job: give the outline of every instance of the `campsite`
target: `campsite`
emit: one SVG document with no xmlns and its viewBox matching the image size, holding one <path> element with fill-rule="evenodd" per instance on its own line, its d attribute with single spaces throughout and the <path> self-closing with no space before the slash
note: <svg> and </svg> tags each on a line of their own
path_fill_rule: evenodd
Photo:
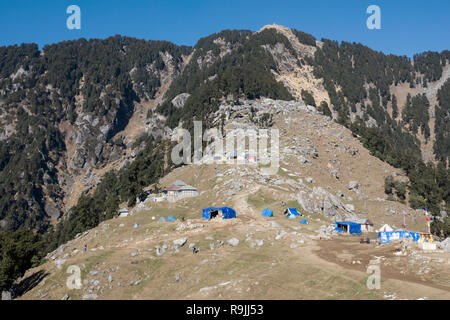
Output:
<svg viewBox="0 0 450 320">
<path fill-rule="evenodd" d="M 296 211 L 301 214 L 290 220 L 283 212 L 286 208 L 293 208 L 295 203 L 289 200 L 286 207 L 263 186 L 258 189 L 239 194 L 229 200 L 223 197 L 213 204 L 206 192 L 195 198 L 184 199 L 175 203 L 155 202 L 147 209 L 105 222 L 89 232 L 68 243 L 62 255 L 42 266 L 50 275 L 45 283 L 26 293 L 21 299 L 35 298 L 50 299 L 67 294 L 65 286 L 59 284 L 65 277 L 65 270 L 56 263 L 81 265 L 86 290 L 68 293 L 71 299 L 89 299 L 93 297 L 104 299 L 245 299 L 250 296 L 255 299 L 277 298 L 294 299 L 307 296 L 313 299 L 383 299 L 398 298 L 417 299 L 421 298 L 440 299 L 449 298 L 448 284 L 443 284 L 442 279 L 450 279 L 448 253 L 421 253 L 416 255 L 413 267 L 407 256 L 396 256 L 400 246 L 399 242 L 379 245 L 374 240 L 368 246 L 359 244 L 360 234 L 347 234 L 336 231 L 333 221 L 317 213 L 304 213 L 299 207 Z M 379 259 L 384 280 L 382 290 L 373 291 L 366 288 L 367 275 L 366 269 L 371 260 Z M 213 168 L 204 166 L 196 169 L 195 173 L 204 184 L 198 185 L 202 191 L 210 182 L 200 177 L 211 175 Z M 185 169 L 179 169 L 167 180 L 173 180 L 178 175 L 185 175 Z M 75 251 L 86 242 L 89 249 L 86 254 Z M 236 214 L 231 218 L 223 220 L 223 211 Z M 373 240 L 377 239 L 377 232 L 367 234 Z M 192 246 L 199 250 L 196 254 L 192 254 Z M 212 212 L 219 214 L 214 218 L 209 217 Z M 293 268 L 302 272 L 290 272 Z M 170 216 L 176 221 L 168 222 Z M 212 204 L 226 207 L 212 207 Z M 233 181 L 233 173 L 228 178 Z"/>
<path fill-rule="evenodd" d="M 400 202 L 385 201 L 383 186 L 384 177 L 394 173 L 401 178 L 402 172 L 373 157 L 347 130 L 318 114 L 299 107 L 287 115 L 281 113 L 273 119 L 284 132 L 280 141 L 281 150 L 280 167 L 276 175 L 263 175 L 260 166 L 237 165 L 222 163 L 181 166 L 159 180 L 160 190 L 172 190 L 174 182 L 181 181 L 197 190 L 195 196 L 180 197 L 175 201 L 144 201 L 133 207 L 123 203 L 116 217 L 80 234 L 47 256 L 45 263 L 29 270 L 19 282 L 42 273 L 46 276 L 40 283 L 23 294 L 19 299 L 173 299 L 450 299 L 450 254 L 441 249 L 426 252 L 409 239 L 378 243 L 378 232 L 397 232 L 405 222 L 409 233 L 426 232 L 426 220 L 422 212 L 412 210 Z M 82 290 L 68 290 L 66 286 L 67 268 L 70 264 L 80 266 L 83 285 Z M 368 266 L 375 261 L 381 270 L 381 289 L 373 290 L 367 288 Z M 320 157 L 308 156 L 310 163 L 300 163 L 298 154 L 304 151 L 308 154 L 313 145 Z M 340 135 L 339 144 L 349 147 L 340 149 L 328 141 L 330 132 Z M 339 179 L 328 173 L 334 163 L 342 163 Z M 299 130 L 283 129 L 286 123 L 297 123 Z M 360 177 L 359 184 L 351 183 L 356 175 Z M 356 156 L 346 150 L 359 148 Z M 370 243 L 360 243 L 360 239 L 369 237 Z M 308 119 L 308 124 L 297 119 Z M 267 101 L 269 107 L 276 103 Z M 371 172 L 366 171 L 370 162 Z"/>
</svg>

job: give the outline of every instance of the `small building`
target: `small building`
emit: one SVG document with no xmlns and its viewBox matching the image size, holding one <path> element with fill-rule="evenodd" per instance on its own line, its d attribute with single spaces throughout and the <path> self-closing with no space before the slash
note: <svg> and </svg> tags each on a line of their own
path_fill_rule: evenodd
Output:
<svg viewBox="0 0 450 320">
<path fill-rule="evenodd" d="M 123 208 L 119 210 L 119 216 L 122 217 L 126 217 L 130 214 L 129 213 L 128 209 L 124 208 Z"/>
<path fill-rule="evenodd" d="M 195 187 L 185 184 L 182 180 L 178 180 L 174 182 L 174 183 L 167 187 L 163 189 L 163 194 L 165 194 L 167 198 L 172 200 L 176 200 L 180 198 L 196 196 L 198 195 L 197 189 Z"/>
<path fill-rule="evenodd" d="M 357 221 L 361 226 L 361 232 L 365 233 L 370 232 L 374 232 L 374 224 L 368 219 L 364 219 Z"/>
</svg>

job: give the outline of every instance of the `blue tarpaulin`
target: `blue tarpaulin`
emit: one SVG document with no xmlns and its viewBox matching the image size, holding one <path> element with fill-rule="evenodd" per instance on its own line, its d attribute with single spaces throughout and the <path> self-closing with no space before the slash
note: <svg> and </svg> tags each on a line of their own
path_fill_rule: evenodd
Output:
<svg viewBox="0 0 450 320">
<path fill-rule="evenodd" d="M 301 215 L 297 210 L 296 208 L 289 208 L 289 210 L 292 214 L 297 215 L 295 216 Z"/>
<path fill-rule="evenodd" d="M 170 215 L 167 219 L 168 222 L 175 221 L 176 221 L 175 217 L 171 216 Z"/>
<path fill-rule="evenodd" d="M 347 232 L 351 234 L 361 234 L 361 225 L 357 223 L 348 221 L 336 221 L 335 224 L 335 230 L 341 232 Z"/>
<path fill-rule="evenodd" d="M 211 211 L 217 210 L 222 212 L 222 216 L 224 220 L 225 219 L 236 218 L 236 212 L 234 209 L 227 207 L 209 207 L 211 208 L 206 208 L 201 211 L 203 211 L 202 215 L 202 219 L 207 219 L 207 220 L 211 219 Z"/>
<path fill-rule="evenodd" d="M 305 219 L 303 219 L 299 221 L 299 223 L 304 224 L 308 224 L 308 221 Z"/>
<path fill-rule="evenodd" d="M 381 243 L 388 243 L 394 240 L 398 240 L 404 238 L 409 238 L 416 242 L 420 239 L 420 234 L 407 231 L 392 231 L 390 232 L 379 232 L 378 235 L 378 241 Z"/>
<path fill-rule="evenodd" d="M 269 217 L 273 217 L 273 211 L 269 209 L 263 209 L 262 214 L 262 216 Z"/>
</svg>

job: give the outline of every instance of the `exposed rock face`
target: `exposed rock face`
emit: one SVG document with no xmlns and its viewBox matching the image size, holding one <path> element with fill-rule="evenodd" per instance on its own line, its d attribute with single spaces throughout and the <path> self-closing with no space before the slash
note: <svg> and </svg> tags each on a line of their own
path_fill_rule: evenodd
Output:
<svg viewBox="0 0 450 320">
<path fill-rule="evenodd" d="M 343 218 L 354 219 L 358 218 L 354 212 L 354 207 L 350 205 L 345 205 L 340 201 L 333 195 L 327 191 L 320 187 L 314 187 L 313 192 L 309 193 L 305 191 L 300 191 L 298 195 L 297 200 L 304 210 L 308 212 L 321 213 L 326 216 L 333 218 L 334 220 L 338 220 Z"/>
<path fill-rule="evenodd" d="M 182 108 L 184 105 L 186 101 L 190 96 L 190 94 L 188 93 L 182 93 L 178 95 L 171 101 L 173 105 L 177 108 Z"/>
</svg>

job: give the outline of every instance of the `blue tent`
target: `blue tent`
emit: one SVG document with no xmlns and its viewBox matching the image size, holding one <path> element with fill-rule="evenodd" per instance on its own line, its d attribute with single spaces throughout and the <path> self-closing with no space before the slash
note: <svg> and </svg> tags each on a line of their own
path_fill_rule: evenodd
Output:
<svg viewBox="0 0 450 320">
<path fill-rule="evenodd" d="M 273 211 L 269 209 L 263 209 L 262 214 L 262 216 L 269 217 L 273 217 Z"/>
<path fill-rule="evenodd" d="M 297 210 L 296 208 L 289 208 L 290 213 L 292 213 L 292 214 L 297 216 L 300 215 L 301 215 Z"/>
<path fill-rule="evenodd" d="M 398 240 L 404 238 L 410 238 L 415 242 L 419 241 L 420 237 L 420 234 L 406 231 L 393 231 L 391 232 L 379 232 L 378 235 L 378 239 L 380 243 L 388 243 L 394 240 Z"/>
<path fill-rule="evenodd" d="M 361 234 L 361 225 L 357 223 L 348 221 L 339 221 L 341 222 L 336 221 L 335 224 L 335 230 L 340 232 L 344 232 L 352 234 Z"/>
<path fill-rule="evenodd" d="M 299 223 L 304 224 L 308 224 L 308 221 L 305 219 L 303 219 L 299 221 Z"/>
<path fill-rule="evenodd" d="M 173 216 L 169 216 L 167 219 L 167 222 L 176 221 L 176 220 Z"/>
<path fill-rule="evenodd" d="M 202 215 L 202 219 L 205 219 L 210 220 L 211 218 L 211 212 L 214 211 L 221 211 L 223 219 L 237 218 L 236 217 L 236 212 L 234 209 L 227 207 L 209 207 L 211 208 L 206 208 L 201 211 L 203 211 Z"/>
<path fill-rule="evenodd" d="M 166 221 L 164 217 L 161 217 L 157 220 L 160 222 L 165 222 Z"/>
</svg>

